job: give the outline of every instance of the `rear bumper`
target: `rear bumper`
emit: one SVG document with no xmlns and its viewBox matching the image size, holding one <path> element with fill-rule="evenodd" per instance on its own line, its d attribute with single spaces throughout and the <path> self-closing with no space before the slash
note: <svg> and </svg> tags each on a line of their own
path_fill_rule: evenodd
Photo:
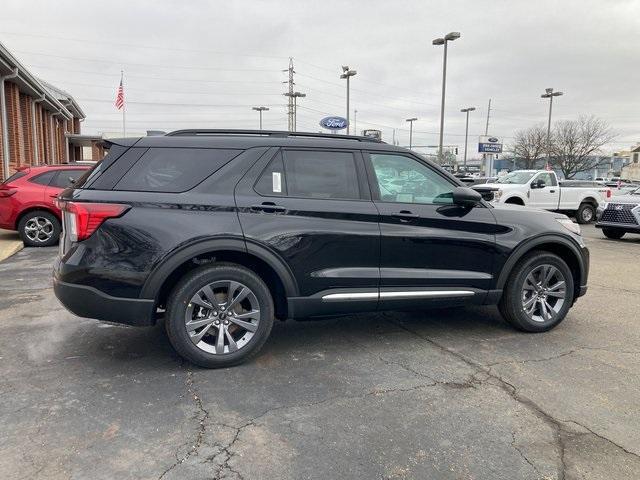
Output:
<svg viewBox="0 0 640 480">
<path fill-rule="evenodd" d="M 66 309 L 78 316 L 134 326 L 152 326 L 155 322 L 155 309 L 154 300 L 114 297 L 104 293 L 92 287 L 64 282 L 54 278 L 53 282 L 54 292 L 56 296 Z"/>
</svg>

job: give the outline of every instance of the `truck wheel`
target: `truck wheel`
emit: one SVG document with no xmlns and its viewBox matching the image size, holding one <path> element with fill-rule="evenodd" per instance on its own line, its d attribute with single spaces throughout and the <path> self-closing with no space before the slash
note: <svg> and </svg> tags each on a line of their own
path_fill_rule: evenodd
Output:
<svg viewBox="0 0 640 480">
<path fill-rule="evenodd" d="M 620 229 L 612 228 L 603 228 L 602 230 L 604 235 L 608 238 L 611 239 L 620 239 L 625 235 L 625 231 Z"/>
<path fill-rule="evenodd" d="M 577 223 L 582 224 L 587 224 L 592 222 L 596 217 L 596 212 L 595 208 L 592 204 L 588 203 L 582 203 L 577 211 L 576 216 Z"/>
<path fill-rule="evenodd" d="M 42 210 L 36 210 L 28 213 L 22 217 L 18 225 L 18 231 L 25 246 L 32 247 L 43 247 L 56 245 L 58 243 L 61 231 L 61 225 L 58 219 L 52 213 Z"/>
<path fill-rule="evenodd" d="M 274 305 L 270 291 L 261 278 L 251 271 L 239 265 L 227 263 L 213 264 L 192 270 L 181 279 L 170 294 L 167 304 L 166 330 L 171 344 L 180 355 L 194 364 L 207 368 L 227 367 L 244 362 L 260 350 L 269 336 L 274 322 Z"/>
<path fill-rule="evenodd" d="M 534 251 L 524 256 L 515 266 L 508 279 L 499 306 L 500 311 L 505 320 L 517 329 L 528 332 L 541 332 L 550 330 L 562 322 L 573 302 L 574 290 L 574 283 L 571 271 L 565 262 L 557 255 L 542 251 Z"/>
</svg>

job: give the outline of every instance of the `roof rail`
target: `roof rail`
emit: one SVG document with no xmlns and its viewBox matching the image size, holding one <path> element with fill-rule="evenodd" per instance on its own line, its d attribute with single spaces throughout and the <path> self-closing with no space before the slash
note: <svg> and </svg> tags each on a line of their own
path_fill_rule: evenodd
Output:
<svg viewBox="0 0 640 480">
<path fill-rule="evenodd" d="M 222 129 L 186 129 L 184 130 L 178 130 L 167 133 L 166 136 L 197 136 L 236 135 L 240 136 L 247 135 L 263 136 L 282 137 L 297 137 L 320 138 L 352 140 L 363 142 L 385 143 L 375 138 L 363 136 L 324 133 L 296 132 L 269 130 Z"/>
</svg>

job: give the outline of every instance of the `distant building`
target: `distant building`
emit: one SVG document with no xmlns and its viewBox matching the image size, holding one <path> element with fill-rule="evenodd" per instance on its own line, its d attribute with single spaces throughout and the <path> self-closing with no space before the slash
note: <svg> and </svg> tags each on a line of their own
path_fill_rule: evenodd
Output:
<svg viewBox="0 0 640 480">
<path fill-rule="evenodd" d="M 69 136 L 80 136 L 81 122 L 86 116 L 71 95 L 35 77 L 0 42 L 0 180 L 6 179 L 21 166 L 45 164 L 53 164 L 82 159 L 82 147 L 69 140 Z"/>
<path fill-rule="evenodd" d="M 629 164 L 621 169 L 621 178 L 627 179 L 629 180 L 640 181 L 640 144 L 630 150 Z"/>
</svg>

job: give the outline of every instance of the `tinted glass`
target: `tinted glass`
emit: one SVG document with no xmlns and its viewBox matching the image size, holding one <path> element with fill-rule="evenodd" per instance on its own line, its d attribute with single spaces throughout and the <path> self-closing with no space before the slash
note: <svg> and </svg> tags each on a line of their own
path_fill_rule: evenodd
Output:
<svg viewBox="0 0 640 480">
<path fill-rule="evenodd" d="M 370 154 L 371 162 L 378 182 L 380 199 L 386 202 L 392 202 L 430 204 L 452 203 L 452 191 L 456 187 L 432 169 L 412 158 L 400 155 L 386 154 Z"/>
<path fill-rule="evenodd" d="M 150 148 L 124 176 L 117 184 L 115 189 L 120 190 L 175 193 L 187 191 L 195 186 L 220 168 L 238 154 L 240 150 L 205 149 L 162 148 Z"/>
<path fill-rule="evenodd" d="M 54 179 L 50 184 L 50 186 L 61 188 L 67 188 L 72 185 L 72 180 L 75 181 L 81 176 L 85 173 L 85 169 L 71 169 L 67 170 L 59 170 L 57 175 Z"/>
<path fill-rule="evenodd" d="M 18 171 L 12 175 L 3 182 L 1 183 L 7 184 L 20 178 L 26 175 L 28 173 L 25 171 Z"/>
<path fill-rule="evenodd" d="M 52 170 L 45 173 L 36 176 L 30 179 L 29 181 L 38 184 L 48 186 L 52 179 L 53 179 L 57 172 L 56 170 Z"/>
<path fill-rule="evenodd" d="M 288 195 L 294 197 L 343 199 L 360 199 L 360 194 L 358 183 L 358 178 L 353 154 L 344 152 L 318 151 L 294 151 L 286 150 L 284 154 L 285 180 Z"/>
<path fill-rule="evenodd" d="M 126 147 L 115 145 L 111 145 L 105 157 L 97 162 L 93 167 L 84 173 L 76 182 L 74 186 L 78 188 L 82 187 L 86 188 L 90 186 L 92 182 L 96 180 L 107 168 L 127 150 Z"/>
<path fill-rule="evenodd" d="M 284 166 L 281 153 L 279 152 L 269 164 L 255 184 L 255 189 L 258 194 L 269 196 L 283 196 L 287 194 L 286 184 L 284 176 Z"/>
</svg>

